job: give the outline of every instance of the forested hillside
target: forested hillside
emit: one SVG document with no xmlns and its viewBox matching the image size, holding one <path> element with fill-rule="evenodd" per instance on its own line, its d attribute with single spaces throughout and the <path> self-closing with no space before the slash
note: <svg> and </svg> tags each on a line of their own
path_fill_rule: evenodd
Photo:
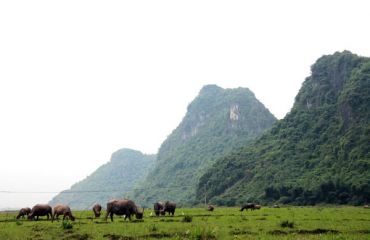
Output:
<svg viewBox="0 0 370 240">
<path fill-rule="evenodd" d="M 90 208 L 93 204 L 98 202 L 104 207 L 108 200 L 115 198 L 120 198 L 127 197 L 133 192 L 131 192 L 134 185 L 145 178 L 150 168 L 152 167 L 155 160 L 155 155 L 146 155 L 141 153 L 141 152 L 129 149 L 122 149 L 113 153 L 110 161 L 100 167 L 94 172 L 83 180 L 75 184 L 68 190 L 63 191 L 51 200 L 49 204 L 54 205 L 60 203 L 67 204 L 76 209 L 85 209 Z"/>
<path fill-rule="evenodd" d="M 201 177 L 197 190 L 198 201 L 202 199 L 205 189 L 213 204 L 233 205 L 248 201 L 272 202 L 302 204 L 330 203 L 347 204 L 362 204 L 370 202 L 370 74 L 370 59 L 345 51 L 321 57 L 311 68 L 311 76 L 307 77 L 296 97 L 294 105 L 290 113 L 283 119 L 279 121 L 268 131 L 251 144 L 218 159 L 214 165 Z"/>
<path fill-rule="evenodd" d="M 204 173 L 207 168 L 213 164 L 214 160 L 236 148 L 246 145 L 251 140 L 260 135 L 265 129 L 270 128 L 276 120 L 274 116 L 257 100 L 252 92 L 248 89 L 243 88 L 231 89 L 223 89 L 215 85 L 209 85 L 202 88 L 199 94 L 194 101 L 189 104 L 186 115 L 180 124 L 162 144 L 157 155 L 157 160 L 153 170 L 149 174 L 145 181 L 136 189 L 134 197 L 137 201 L 148 205 L 160 200 L 174 200 L 186 204 L 190 204 L 195 202 L 195 190 L 200 176 Z"/>
</svg>

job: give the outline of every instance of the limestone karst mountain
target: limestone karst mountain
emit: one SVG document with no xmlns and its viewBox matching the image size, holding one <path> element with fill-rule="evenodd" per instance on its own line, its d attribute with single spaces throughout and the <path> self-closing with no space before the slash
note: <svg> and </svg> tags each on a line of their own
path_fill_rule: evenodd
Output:
<svg viewBox="0 0 370 240">
<path fill-rule="evenodd" d="M 161 146 L 157 155 L 157 159 L 154 168 L 149 173 L 145 181 L 136 188 L 134 197 L 137 201 L 148 205 L 160 200 L 167 199 L 174 200 L 183 204 L 192 204 L 195 200 L 195 189 L 201 176 L 214 162 L 218 158 L 234 149 L 247 145 L 251 140 L 263 133 L 264 130 L 270 128 L 276 120 L 274 116 L 266 109 L 262 103 L 258 101 L 250 90 L 245 88 L 229 89 L 224 89 L 215 85 L 207 85 L 202 88 L 199 94 L 189 105 L 185 116 L 180 124 L 168 137 Z"/>
<path fill-rule="evenodd" d="M 197 196 L 198 200 L 202 199 L 205 188 L 212 204 L 233 205 L 248 201 L 273 202 L 297 204 L 334 203 L 344 204 L 348 203 L 357 204 L 370 203 L 370 58 L 358 56 L 347 51 L 321 57 L 311 68 L 312 73 L 304 82 L 295 100 L 294 106 L 289 114 L 251 144 L 218 159 L 212 167 L 207 169 L 205 173 L 200 179 L 197 189 Z"/>
<path fill-rule="evenodd" d="M 53 205 L 60 203 L 67 204 L 76 209 L 86 209 L 91 207 L 94 203 L 98 202 L 104 206 L 110 200 L 114 198 L 122 198 L 128 196 L 131 192 L 134 185 L 145 178 L 150 169 L 153 165 L 155 159 L 155 155 L 150 155 L 142 154 L 141 152 L 129 149 L 121 149 L 113 153 L 110 161 L 100 167 L 89 176 L 74 185 L 68 190 L 63 191 L 53 198 L 49 203 Z"/>
</svg>

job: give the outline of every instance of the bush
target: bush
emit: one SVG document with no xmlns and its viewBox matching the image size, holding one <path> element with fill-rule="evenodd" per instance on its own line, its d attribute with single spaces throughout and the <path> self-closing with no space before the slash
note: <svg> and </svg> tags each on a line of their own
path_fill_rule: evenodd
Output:
<svg viewBox="0 0 370 240">
<path fill-rule="evenodd" d="M 150 232 L 154 232 L 158 231 L 158 227 L 154 224 L 149 226 L 149 230 Z"/>
<path fill-rule="evenodd" d="M 192 216 L 188 215 L 185 215 L 182 220 L 182 222 L 192 222 Z"/>
<path fill-rule="evenodd" d="M 65 229 L 72 229 L 73 228 L 73 224 L 69 221 L 63 221 L 62 224 L 62 228 Z"/>
<path fill-rule="evenodd" d="M 194 232 L 192 234 L 192 238 L 198 240 L 203 240 L 216 239 L 216 237 L 215 230 L 213 230 L 209 228 L 204 228 L 204 227 L 202 228 L 196 228 Z"/>
<path fill-rule="evenodd" d="M 294 228 L 294 222 L 293 221 L 291 222 L 288 220 L 284 220 L 286 221 L 282 221 L 280 224 L 281 227 L 286 228 L 284 227 Z"/>
</svg>

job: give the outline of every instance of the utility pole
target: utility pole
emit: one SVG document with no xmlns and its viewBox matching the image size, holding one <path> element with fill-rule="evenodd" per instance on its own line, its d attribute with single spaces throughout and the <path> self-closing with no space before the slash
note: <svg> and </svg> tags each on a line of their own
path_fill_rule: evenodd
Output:
<svg viewBox="0 0 370 240">
<path fill-rule="evenodd" d="M 205 208 L 207 208 L 207 188 L 209 181 L 207 181 L 207 183 L 205 185 L 205 199 L 204 200 Z"/>
<path fill-rule="evenodd" d="M 204 200 L 205 208 L 208 206 L 206 205 L 207 199 L 207 183 L 205 186 L 205 199 Z"/>
</svg>

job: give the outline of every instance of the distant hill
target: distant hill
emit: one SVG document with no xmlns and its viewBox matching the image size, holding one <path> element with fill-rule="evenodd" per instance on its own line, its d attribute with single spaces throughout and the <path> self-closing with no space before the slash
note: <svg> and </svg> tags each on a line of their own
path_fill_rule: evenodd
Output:
<svg viewBox="0 0 370 240">
<path fill-rule="evenodd" d="M 134 198 L 139 202 L 146 204 L 151 204 L 156 201 L 163 200 L 173 200 L 185 204 L 191 204 L 195 202 L 195 189 L 198 183 L 200 176 L 213 164 L 214 160 L 236 148 L 246 145 L 251 140 L 260 135 L 266 129 L 270 128 L 276 120 L 274 116 L 266 109 L 262 103 L 258 101 L 250 90 L 245 88 L 229 89 L 223 89 L 215 85 L 207 85 L 202 88 L 198 96 L 189 105 L 185 116 L 180 124 L 162 144 L 157 155 L 157 160 L 155 165 L 148 175 L 146 179 L 135 191 Z"/>
<path fill-rule="evenodd" d="M 153 165 L 155 159 L 155 155 L 146 155 L 141 153 L 141 152 L 129 149 L 122 149 L 113 153 L 110 161 L 100 167 L 94 172 L 83 180 L 75 184 L 68 190 L 63 191 L 52 199 L 49 203 L 53 205 L 60 203 L 68 204 L 75 209 L 86 209 L 91 207 L 94 203 L 99 202 L 104 208 L 107 201 L 114 198 L 122 198 L 128 196 L 134 185 L 145 178 L 149 170 Z"/>
<path fill-rule="evenodd" d="M 283 119 L 279 121 L 268 131 L 252 143 L 223 157 L 219 158 L 212 167 L 207 170 L 200 180 L 197 190 L 197 196 L 198 200 L 202 199 L 205 189 L 212 203 L 226 205 L 233 205 L 248 201 L 258 201 L 266 203 L 277 202 L 281 203 L 302 204 L 330 203 L 341 204 L 362 204 L 370 202 L 370 58 L 360 57 L 347 51 L 321 57 L 311 68 L 312 73 L 304 82 L 296 98 L 291 112 Z"/>
</svg>

